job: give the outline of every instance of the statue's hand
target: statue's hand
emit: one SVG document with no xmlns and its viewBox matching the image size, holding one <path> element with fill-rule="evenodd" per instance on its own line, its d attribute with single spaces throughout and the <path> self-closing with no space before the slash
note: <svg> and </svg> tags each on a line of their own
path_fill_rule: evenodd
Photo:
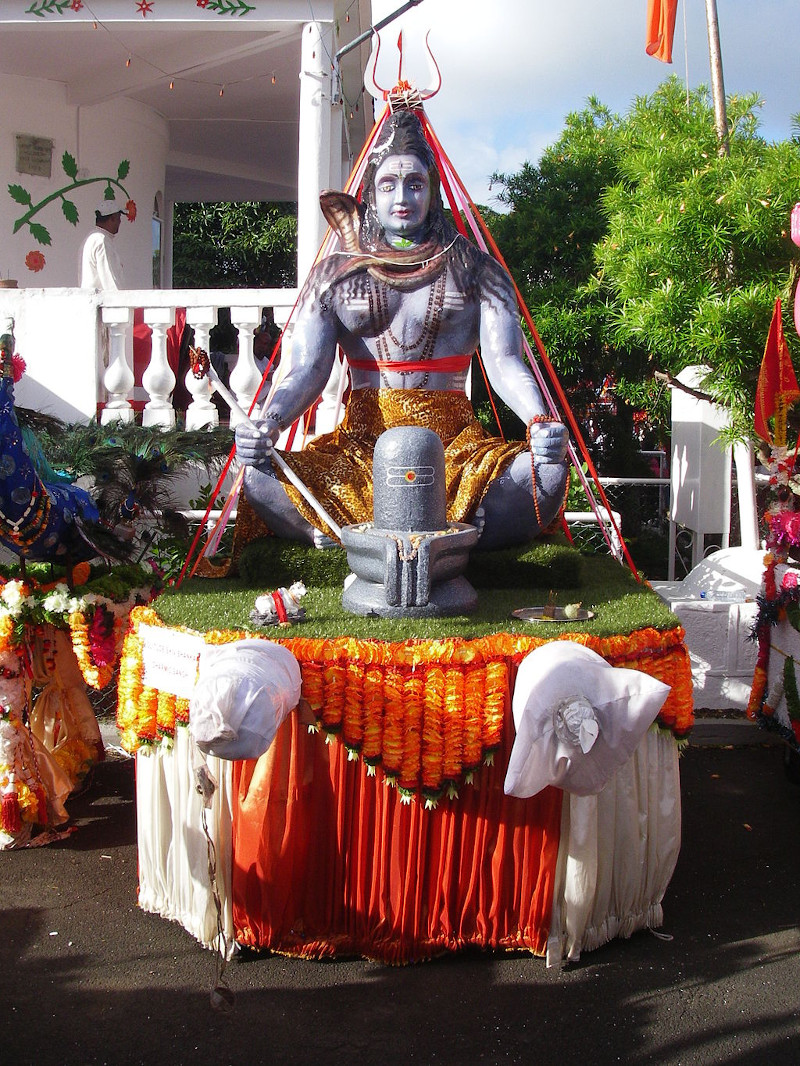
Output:
<svg viewBox="0 0 800 1066">
<path fill-rule="evenodd" d="M 528 431 L 531 454 L 538 460 L 545 463 L 560 463 L 566 456 L 569 437 L 567 426 L 556 420 L 539 422 L 530 422 Z"/>
<path fill-rule="evenodd" d="M 235 439 L 237 456 L 242 465 L 258 466 L 268 462 L 280 431 L 274 421 L 260 421 L 255 423 L 258 428 L 256 432 L 248 423 L 240 423 L 235 430 Z"/>
</svg>

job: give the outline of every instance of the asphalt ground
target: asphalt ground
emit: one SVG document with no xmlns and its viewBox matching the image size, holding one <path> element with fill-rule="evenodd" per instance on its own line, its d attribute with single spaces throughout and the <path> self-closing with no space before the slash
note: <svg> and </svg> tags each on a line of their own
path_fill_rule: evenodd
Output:
<svg viewBox="0 0 800 1066">
<path fill-rule="evenodd" d="M 225 976 L 235 1001 L 227 1014 L 211 1008 L 210 992 L 216 982 L 215 959 L 175 923 L 138 910 L 133 763 L 112 759 L 97 767 L 85 792 L 69 801 L 76 833 L 47 847 L 0 852 L 0 1062 L 15 1066 L 72 1066 L 76 1064 L 309 1064 L 371 1066 L 388 1062 L 456 1065 L 516 1063 L 598 1066 L 605 1064 L 800 1064 L 800 791 L 783 774 L 781 745 L 740 744 L 727 747 L 691 745 L 681 760 L 684 844 L 664 903 L 666 939 L 644 931 L 594 951 L 566 969 L 547 969 L 543 960 L 526 955 L 468 951 L 423 964 L 396 968 L 357 959 L 321 963 L 253 953 L 233 960 Z"/>
</svg>

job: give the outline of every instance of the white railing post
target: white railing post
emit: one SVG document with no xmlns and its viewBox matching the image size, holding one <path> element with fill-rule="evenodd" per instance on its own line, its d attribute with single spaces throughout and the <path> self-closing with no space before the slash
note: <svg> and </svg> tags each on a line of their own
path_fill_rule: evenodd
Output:
<svg viewBox="0 0 800 1066">
<path fill-rule="evenodd" d="M 109 365 L 103 377 L 103 384 L 108 394 L 108 398 L 102 411 L 100 421 L 104 425 L 114 422 L 132 423 L 136 417 L 128 398 L 134 388 L 134 375 L 126 357 L 126 339 L 130 331 L 132 319 L 132 312 L 130 308 L 118 307 L 102 307 L 101 312 L 103 326 L 108 330 L 109 350 Z"/>
<path fill-rule="evenodd" d="M 170 398 L 176 379 L 168 363 L 166 345 L 166 331 L 174 321 L 174 309 L 170 307 L 145 308 L 143 321 L 152 328 L 152 345 L 150 362 L 142 377 L 142 384 L 150 398 L 144 407 L 141 424 L 145 427 L 159 426 L 166 429 L 175 427 L 175 412 Z"/>
<path fill-rule="evenodd" d="M 247 412 L 258 391 L 261 380 L 261 374 L 256 365 L 253 352 L 253 334 L 261 319 L 260 307 L 231 307 L 231 321 L 239 333 L 238 356 L 236 364 L 230 375 L 230 387 L 243 410 Z M 234 428 L 242 419 L 231 410 L 230 424 Z"/>
<path fill-rule="evenodd" d="M 211 400 L 212 389 L 207 377 L 197 378 L 190 368 L 185 377 L 185 385 L 192 398 L 191 402 L 186 412 L 185 426 L 188 431 L 219 426 L 219 411 Z M 186 324 L 194 330 L 194 347 L 209 351 L 209 332 L 215 321 L 215 309 L 209 306 L 201 307 L 187 308 Z"/>
</svg>

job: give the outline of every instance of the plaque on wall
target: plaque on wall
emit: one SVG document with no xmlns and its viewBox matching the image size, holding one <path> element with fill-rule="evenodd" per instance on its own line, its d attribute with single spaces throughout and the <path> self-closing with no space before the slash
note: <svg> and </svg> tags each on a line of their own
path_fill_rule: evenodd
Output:
<svg viewBox="0 0 800 1066">
<path fill-rule="evenodd" d="M 16 134 L 16 172 L 50 178 L 52 169 L 52 156 L 54 145 L 53 139 L 24 134 Z"/>
</svg>

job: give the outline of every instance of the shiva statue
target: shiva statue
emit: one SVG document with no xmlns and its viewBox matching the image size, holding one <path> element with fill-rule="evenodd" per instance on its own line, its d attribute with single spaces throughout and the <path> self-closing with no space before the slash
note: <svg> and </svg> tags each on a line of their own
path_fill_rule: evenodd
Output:
<svg viewBox="0 0 800 1066">
<path fill-rule="evenodd" d="M 269 457 L 281 432 L 315 403 L 330 377 L 339 346 L 348 364 L 350 388 L 342 423 L 332 432 L 313 439 L 302 451 L 280 454 L 341 527 L 372 520 L 372 456 L 376 440 L 385 429 L 411 425 L 435 430 L 445 446 L 447 521 L 474 523 L 481 532 L 479 547 L 492 549 L 528 542 L 553 523 L 564 500 L 567 474 L 568 429 L 548 412 L 536 379 L 523 357 L 523 341 L 513 283 L 499 263 L 457 232 L 444 214 L 437 163 L 417 114 L 407 109 L 387 116 L 370 156 L 362 180 L 360 202 L 345 193 L 323 192 L 321 210 L 339 237 L 339 249 L 313 267 L 299 297 L 289 367 L 255 421 L 260 433 L 244 423 L 236 428 L 237 456 L 245 468 L 244 492 L 254 511 L 275 535 L 318 544 L 333 533 Z M 476 418 L 465 390 L 472 356 L 478 346 L 490 386 L 528 428 L 527 440 L 510 442 L 488 435 Z"/>
</svg>

